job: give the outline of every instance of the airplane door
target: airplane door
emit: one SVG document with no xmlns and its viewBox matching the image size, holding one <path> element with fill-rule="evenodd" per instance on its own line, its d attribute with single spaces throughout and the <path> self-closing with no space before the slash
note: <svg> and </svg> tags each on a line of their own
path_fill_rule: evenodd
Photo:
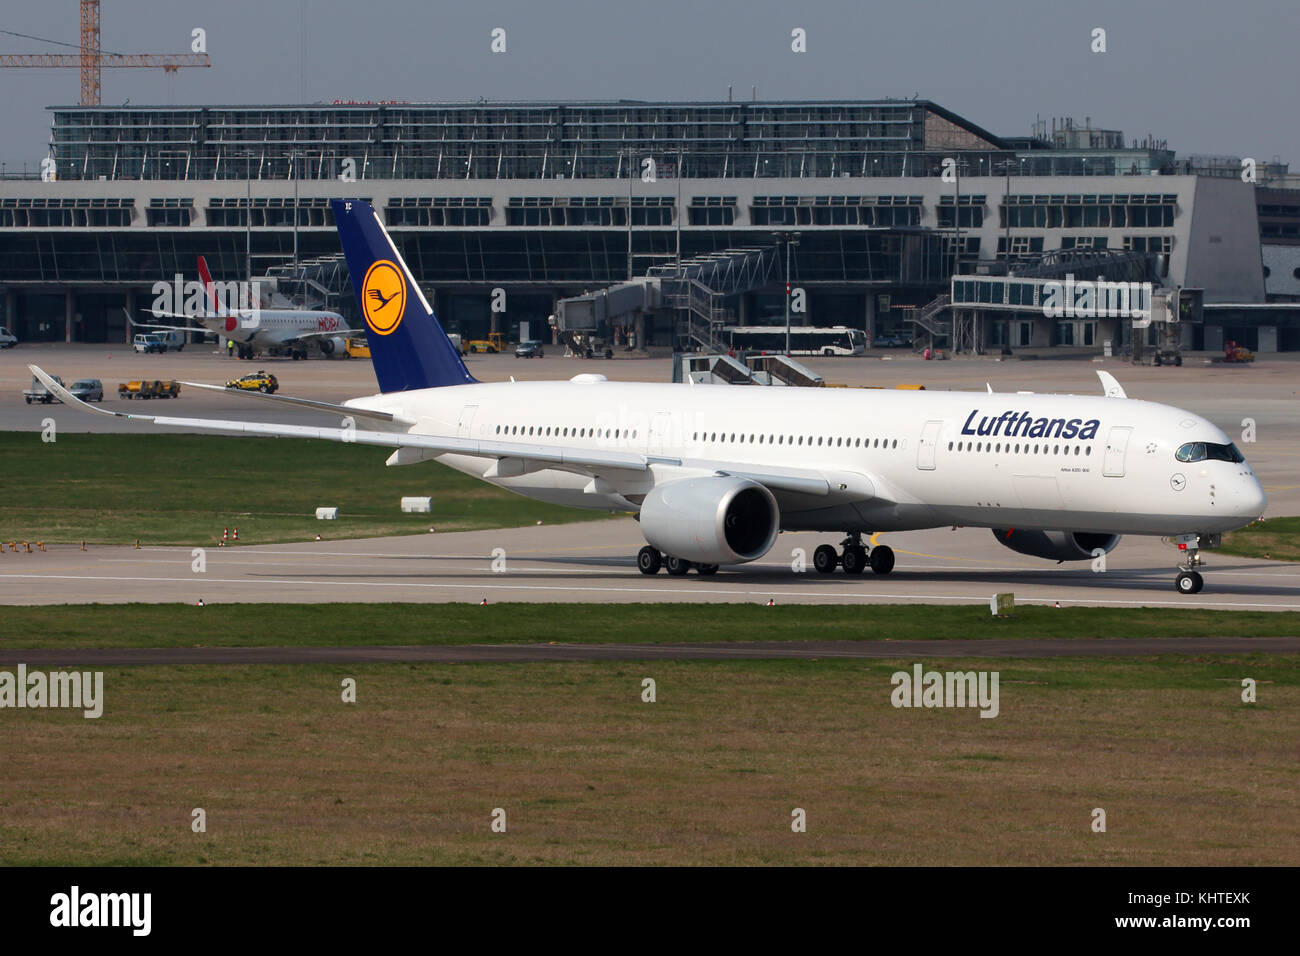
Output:
<svg viewBox="0 0 1300 956">
<path fill-rule="evenodd" d="M 931 421 L 926 423 L 923 429 L 918 447 L 917 469 L 922 470 L 934 470 L 936 466 L 936 451 L 939 440 L 943 422 L 939 421 Z"/>
<path fill-rule="evenodd" d="M 473 421 L 478 410 L 478 405 L 467 405 L 462 408 L 457 426 L 457 437 L 462 438 L 468 438 L 472 437 L 471 430 Z"/>
<path fill-rule="evenodd" d="M 1107 440 L 1104 460 L 1103 475 L 1109 477 L 1123 477 L 1125 473 L 1125 461 L 1127 445 L 1133 428 L 1117 426 L 1111 428 Z"/>
</svg>

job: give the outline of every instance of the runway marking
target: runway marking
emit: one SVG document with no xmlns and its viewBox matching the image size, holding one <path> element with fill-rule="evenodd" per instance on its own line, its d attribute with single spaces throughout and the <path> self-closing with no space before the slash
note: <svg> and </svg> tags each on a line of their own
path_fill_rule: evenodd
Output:
<svg viewBox="0 0 1300 956">
<path fill-rule="evenodd" d="M 899 594 L 892 592 L 825 592 L 699 588 L 598 587 L 571 586 L 469 583 L 444 584 L 429 582 L 317 581 L 236 578 L 226 579 L 197 577 L 151 579 L 154 583 L 183 583 L 189 585 L 226 584 L 325 588 L 335 592 L 361 588 L 414 588 L 451 590 L 606 593 L 749 596 L 757 599 L 780 596 L 801 598 L 805 604 L 811 599 L 832 600 L 867 600 L 890 599 L 897 602 L 950 601 L 979 604 L 985 603 L 982 595 Z M 1095 599 L 1062 595 L 1042 597 L 1016 596 L 1021 604 L 1044 604 L 1059 602 L 1076 605 L 1204 607 L 1286 609 L 1300 609 L 1300 603 L 1280 603 L 1201 600 L 1195 603 L 1184 600 L 1133 600 Z M 54 575 L 3 573 L 0 579 L 22 579 L 141 582 L 139 577 L 88 575 Z"/>
<path fill-rule="evenodd" d="M 628 567 L 624 568 L 613 567 L 607 568 L 528 567 L 528 573 L 590 575 L 604 575 L 625 573 L 632 565 L 629 560 Z M 179 561 L 116 559 L 100 559 L 99 563 L 117 563 L 174 566 Z M 294 567 L 302 567 L 308 562 L 271 562 L 258 562 L 253 566 L 260 568 L 269 566 Z M 492 573 L 490 566 L 467 567 L 463 570 Z M 471 559 L 441 558 L 420 560 L 485 560 L 483 555 L 476 555 Z M 188 558 L 182 563 L 188 563 Z"/>
</svg>

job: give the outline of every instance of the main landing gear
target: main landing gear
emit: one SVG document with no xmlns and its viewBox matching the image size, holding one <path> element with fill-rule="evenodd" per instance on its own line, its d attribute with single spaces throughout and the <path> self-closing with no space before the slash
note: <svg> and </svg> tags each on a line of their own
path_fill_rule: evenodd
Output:
<svg viewBox="0 0 1300 956">
<path fill-rule="evenodd" d="M 862 543 L 860 532 L 851 532 L 842 543 L 843 552 L 838 552 L 834 546 L 822 545 L 816 548 L 813 555 L 813 563 L 816 570 L 824 574 L 833 573 L 837 567 L 842 567 L 847 574 L 860 575 L 868 566 L 875 574 L 882 575 L 888 574 L 894 569 L 895 559 L 893 549 L 884 545 L 879 545 L 868 550 Z"/>
<path fill-rule="evenodd" d="M 663 567 L 670 576 L 684 576 L 693 568 L 702 576 L 717 574 L 720 567 L 716 564 L 697 564 L 672 556 L 665 556 L 651 546 L 645 546 L 637 554 L 637 566 L 641 573 L 648 575 L 654 575 Z"/>
</svg>

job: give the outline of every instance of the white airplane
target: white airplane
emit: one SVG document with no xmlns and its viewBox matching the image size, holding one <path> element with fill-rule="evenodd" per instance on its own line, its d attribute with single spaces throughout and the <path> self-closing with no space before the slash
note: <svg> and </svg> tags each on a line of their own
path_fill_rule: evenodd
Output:
<svg viewBox="0 0 1300 956">
<path fill-rule="evenodd" d="M 992 529 L 998 544 L 1045 560 L 1089 560 L 1113 550 L 1123 534 L 1175 536 L 1187 555 L 1175 580 L 1179 593 L 1194 594 L 1202 588 L 1200 548 L 1216 546 L 1220 533 L 1244 526 L 1264 513 L 1267 498 L 1249 464 L 1220 428 L 1191 412 L 1127 398 L 1116 380 L 1102 372 L 1105 396 L 780 388 L 609 382 L 602 375 L 582 374 L 569 381 L 478 383 L 452 346 L 371 205 L 361 200 L 339 200 L 333 209 L 367 332 L 380 392 L 338 405 L 277 395 L 247 394 L 254 399 L 344 415 L 340 428 L 130 414 L 89 407 L 33 365 L 32 373 L 68 405 L 139 421 L 236 434 L 315 438 L 396 448 L 387 464 L 408 464 L 430 459 L 532 498 L 575 507 L 636 511 L 646 543 L 636 558 L 642 573 L 706 574 L 764 557 L 782 530 L 843 533 L 841 547 L 825 544 L 813 553 L 817 571 L 888 574 L 895 564 L 890 547 L 865 543 L 871 534 L 957 525 Z"/>
<path fill-rule="evenodd" d="M 233 340 L 240 358 L 251 358 L 259 351 L 286 352 L 296 359 L 306 359 L 308 346 L 313 344 L 325 357 L 345 348 L 349 327 L 341 315 L 334 311 L 263 308 L 227 308 L 212 279 L 204 257 L 199 256 L 198 268 L 207 301 L 206 311 L 195 315 L 160 310 L 150 311 L 153 316 L 177 319 L 193 319 L 209 332 Z M 185 332 L 194 331 L 193 327 L 175 326 L 136 322 L 127 315 L 131 324 L 143 328 Z"/>
</svg>

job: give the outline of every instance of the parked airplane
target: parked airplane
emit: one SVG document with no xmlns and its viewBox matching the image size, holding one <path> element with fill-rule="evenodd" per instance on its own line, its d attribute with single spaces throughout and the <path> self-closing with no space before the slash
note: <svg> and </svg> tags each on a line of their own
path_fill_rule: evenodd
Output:
<svg viewBox="0 0 1300 956">
<path fill-rule="evenodd" d="M 166 311 L 152 311 L 153 316 L 180 319 L 193 319 L 209 332 L 233 340 L 240 358 L 252 358 L 257 351 L 286 352 L 296 359 L 306 359 L 308 345 L 315 345 L 325 357 L 344 349 L 349 328 L 341 315 L 334 311 L 267 308 L 230 308 L 227 303 L 223 303 L 209 271 L 204 257 L 199 256 L 198 267 L 207 302 L 207 311 L 197 315 Z M 127 314 L 131 324 L 150 329 L 164 329 L 174 331 L 195 331 L 191 328 L 134 322 Z"/>
<path fill-rule="evenodd" d="M 1267 499 L 1251 467 L 1221 429 L 1191 412 L 1127 398 L 1112 377 L 1102 373 L 1106 396 L 778 388 L 610 382 L 594 373 L 559 382 L 478 383 L 467 370 L 369 203 L 344 199 L 332 206 L 367 333 L 380 393 L 337 404 L 247 392 L 259 400 L 345 415 L 341 429 L 144 415 L 89 408 L 93 412 L 166 425 L 250 435 L 318 438 L 395 448 L 389 465 L 434 460 L 531 498 L 578 507 L 634 511 L 647 544 L 636 557 L 642 573 L 708 573 L 765 556 L 782 530 L 844 533 L 840 548 L 825 543 L 813 553 L 817 571 L 889 574 L 895 557 L 887 545 L 868 546 L 871 533 L 959 525 L 989 528 L 1000 546 L 1053 561 L 1088 560 L 1113 550 L 1123 534 L 1178 536 L 1187 556 L 1175 580 L 1179 593 L 1201 590 L 1200 550 L 1263 514 Z M 68 405 L 83 405 L 34 365 L 32 372 Z"/>
</svg>

